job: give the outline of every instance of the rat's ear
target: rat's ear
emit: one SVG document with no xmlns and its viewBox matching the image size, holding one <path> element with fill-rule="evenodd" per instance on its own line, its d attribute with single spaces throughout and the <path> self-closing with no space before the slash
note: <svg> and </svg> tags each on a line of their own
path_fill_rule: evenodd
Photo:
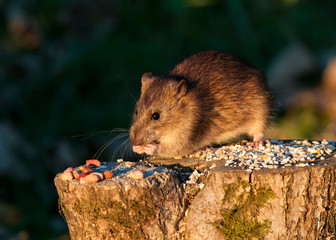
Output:
<svg viewBox="0 0 336 240">
<path fill-rule="evenodd" d="M 141 93 L 143 93 L 148 87 L 150 83 L 154 80 L 153 76 L 151 72 L 147 72 L 143 74 L 141 80 L 141 85 L 142 83 L 141 89 Z"/>
<path fill-rule="evenodd" d="M 174 88 L 174 95 L 177 101 L 187 93 L 187 84 L 186 80 L 182 79 Z"/>
</svg>

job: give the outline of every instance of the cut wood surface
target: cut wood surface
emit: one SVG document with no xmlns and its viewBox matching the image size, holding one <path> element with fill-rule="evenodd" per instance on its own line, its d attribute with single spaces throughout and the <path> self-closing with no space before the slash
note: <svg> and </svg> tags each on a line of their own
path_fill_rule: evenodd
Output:
<svg viewBox="0 0 336 240">
<path fill-rule="evenodd" d="M 300 165 L 270 169 L 250 170 L 228 167 L 225 160 L 212 161 L 175 159 L 149 159 L 154 164 L 137 163 L 127 167 L 127 163 L 109 163 L 105 165 L 115 173 L 111 179 L 96 183 L 81 183 L 77 180 L 63 181 L 56 175 L 55 182 L 59 196 L 59 206 L 68 224 L 71 239 L 259 239 L 335 239 L 336 203 L 336 184 L 335 179 L 336 161 L 334 152 L 321 161 L 317 161 L 312 165 Z M 193 192 L 188 187 L 188 177 L 193 175 L 194 169 L 198 169 L 198 173 L 204 173 L 204 177 L 196 180 Z M 137 168 L 144 173 L 144 178 L 139 180 L 130 179 L 127 174 Z"/>
</svg>

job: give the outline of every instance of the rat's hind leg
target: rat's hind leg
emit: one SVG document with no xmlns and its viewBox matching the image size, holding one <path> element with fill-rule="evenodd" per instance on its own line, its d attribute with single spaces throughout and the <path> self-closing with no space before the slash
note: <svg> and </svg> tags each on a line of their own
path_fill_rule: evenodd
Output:
<svg viewBox="0 0 336 240">
<path fill-rule="evenodd" d="M 265 123 L 257 124 L 254 127 L 250 128 L 249 135 L 253 137 L 253 142 L 248 142 L 247 145 L 254 147 L 263 146 L 269 143 L 270 143 L 270 141 L 264 139 L 264 133 L 266 125 Z"/>
<path fill-rule="evenodd" d="M 254 134 L 253 137 L 253 142 L 248 142 L 247 145 L 254 147 L 263 146 L 270 143 L 270 141 L 269 140 L 265 140 L 264 138 L 264 134 L 262 133 L 257 133 L 259 134 Z"/>
</svg>

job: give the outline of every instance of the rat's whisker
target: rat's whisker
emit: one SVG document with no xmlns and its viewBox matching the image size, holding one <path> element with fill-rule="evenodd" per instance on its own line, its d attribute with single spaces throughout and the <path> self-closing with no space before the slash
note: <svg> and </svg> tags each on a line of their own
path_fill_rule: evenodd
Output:
<svg viewBox="0 0 336 240">
<path fill-rule="evenodd" d="M 128 138 L 124 141 L 123 146 L 124 144 L 122 151 L 122 155 L 124 159 L 126 153 L 126 159 L 128 159 L 129 151 L 130 153 L 130 148 L 129 148 L 131 144 L 130 143 L 130 138 Z"/>
<path fill-rule="evenodd" d="M 123 137 L 126 137 L 126 140 L 125 140 L 120 144 L 119 145 L 114 151 L 114 153 L 112 155 L 111 159 L 112 161 L 115 157 L 115 156 L 118 152 L 122 152 L 124 148 L 125 144 L 129 139 L 128 135 L 124 135 Z M 123 155 L 122 153 L 122 157 L 123 159 Z"/>
<path fill-rule="evenodd" d="M 96 136 L 100 134 L 108 133 L 108 135 L 110 135 L 115 132 L 128 132 L 128 130 L 127 129 L 119 128 L 114 128 L 116 129 L 108 130 L 98 131 L 85 134 L 75 135 L 71 137 L 73 138 L 77 138 L 84 137 L 79 141 L 81 142 L 86 140 L 92 137 Z"/>
<path fill-rule="evenodd" d="M 115 137 L 111 140 L 106 143 L 95 153 L 93 157 L 95 158 L 99 158 L 102 153 L 105 149 L 116 141 L 126 136 L 128 136 L 128 133 L 123 133 L 121 134 L 120 134 Z"/>
<path fill-rule="evenodd" d="M 114 140 L 113 138 L 112 140 L 111 140 L 106 143 L 100 148 L 99 149 L 94 155 L 93 158 L 98 159 L 99 159 L 99 158 L 102 153 L 109 145 L 113 144 Z"/>
</svg>

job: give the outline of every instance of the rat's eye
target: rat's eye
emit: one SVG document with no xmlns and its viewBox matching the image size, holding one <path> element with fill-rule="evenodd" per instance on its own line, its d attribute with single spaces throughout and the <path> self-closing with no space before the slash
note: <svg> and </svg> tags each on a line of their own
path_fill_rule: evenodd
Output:
<svg viewBox="0 0 336 240">
<path fill-rule="evenodd" d="M 135 111 L 135 115 L 139 114 L 138 113 L 136 109 Z"/>
<path fill-rule="evenodd" d="M 155 112 L 154 114 L 153 112 L 151 119 L 154 120 L 158 120 L 160 118 L 160 114 Z"/>
</svg>

